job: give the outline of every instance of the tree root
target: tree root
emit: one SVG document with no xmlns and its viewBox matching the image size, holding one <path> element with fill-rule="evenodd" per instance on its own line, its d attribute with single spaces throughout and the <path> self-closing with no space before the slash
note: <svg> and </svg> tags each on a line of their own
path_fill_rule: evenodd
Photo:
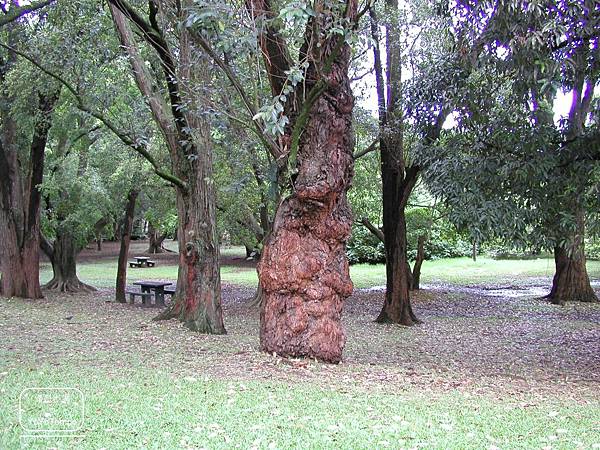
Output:
<svg viewBox="0 0 600 450">
<path fill-rule="evenodd" d="M 180 310 L 177 299 L 172 299 L 172 302 L 170 306 L 168 306 L 156 316 L 151 320 L 158 321 L 169 320 L 180 316 Z"/>
<path fill-rule="evenodd" d="M 71 278 L 66 280 L 53 278 L 52 280 L 43 286 L 43 289 L 50 290 L 56 290 L 60 292 L 71 293 L 85 292 L 88 293 L 95 292 L 98 290 L 92 286 L 82 282 L 76 278 Z"/>
</svg>

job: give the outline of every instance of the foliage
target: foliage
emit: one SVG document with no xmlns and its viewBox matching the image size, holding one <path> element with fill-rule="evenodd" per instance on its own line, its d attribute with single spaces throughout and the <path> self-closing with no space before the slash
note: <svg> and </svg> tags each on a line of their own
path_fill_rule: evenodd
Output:
<svg viewBox="0 0 600 450">
<path fill-rule="evenodd" d="M 467 256 L 472 253 L 472 244 L 465 234 L 458 232 L 454 226 L 447 220 L 443 219 L 433 221 L 431 215 L 431 208 L 409 208 L 406 213 L 407 227 L 407 249 L 408 259 L 412 261 L 416 260 L 418 236 L 426 235 L 425 248 L 425 260 L 431 260 Z M 383 243 L 361 224 L 354 224 L 351 238 L 347 246 L 347 254 L 350 264 L 357 264 L 361 263 L 376 264 L 385 262 L 385 252 Z"/>
<path fill-rule="evenodd" d="M 376 264 L 385 262 L 385 251 L 383 243 L 367 229 L 363 226 L 359 224 L 354 224 L 352 230 L 352 235 L 347 245 L 347 249 L 346 253 L 350 264 L 356 264 L 363 263 Z"/>
</svg>

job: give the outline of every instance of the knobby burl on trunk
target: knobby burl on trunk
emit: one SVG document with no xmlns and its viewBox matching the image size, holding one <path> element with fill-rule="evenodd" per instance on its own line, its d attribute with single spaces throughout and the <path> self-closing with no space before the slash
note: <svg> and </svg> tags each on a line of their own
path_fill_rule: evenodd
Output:
<svg viewBox="0 0 600 450">
<path fill-rule="evenodd" d="M 286 356 L 312 357 L 329 362 L 340 362 L 346 338 L 341 323 L 343 302 L 352 292 L 353 286 L 349 276 L 349 268 L 345 252 L 346 242 L 350 235 L 352 219 L 347 197 L 353 174 L 353 146 L 352 113 L 354 102 L 348 76 L 350 49 L 346 44 L 334 50 L 338 39 L 329 39 L 324 47 L 325 56 L 338 51 L 330 71 L 324 75 L 326 84 L 323 92 L 312 106 L 298 146 L 297 161 L 297 174 L 294 179 L 292 193 L 281 202 L 275 216 L 272 232 L 265 244 L 259 267 L 259 276 L 264 295 L 261 311 L 260 341 L 262 350 Z M 318 70 L 312 65 L 307 74 L 307 81 L 316 80 Z M 284 138 L 291 139 L 291 130 Z M 355 15 L 356 5 L 348 5 L 354 10 Z"/>
</svg>

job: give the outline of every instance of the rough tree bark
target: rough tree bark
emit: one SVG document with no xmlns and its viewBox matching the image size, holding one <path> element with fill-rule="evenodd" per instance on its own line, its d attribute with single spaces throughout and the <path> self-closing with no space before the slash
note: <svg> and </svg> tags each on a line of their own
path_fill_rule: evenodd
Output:
<svg viewBox="0 0 600 450">
<path fill-rule="evenodd" d="M 117 302 L 124 303 L 126 302 L 126 296 L 125 292 L 126 288 L 126 280 L 128 261 L 128 256 L 134 217 L 136 200 L 139 193 L 136 189 L 131 189 L 128 194 L 125 209 L 125 213 L 121 224 L 120 243 L 120 247 L 117 270 L 115 299 Z"/>
<path fill-rule="evenodd" d="M 352 113 L 354 101 L 348 75 L 350 48 L 334 34 L 321 40 L 319 50 L 312 47 L 313 28 L 309 25 L 303 51 L 311 55 L 306 77 L 306 102 L 299 111 L 292 111 L 290 123 L 283 138 L 293 153 L 297 148 L 297 173 L 293 181 L 293 192 L 281 202 L 276 212 L 271 233 L 266 240 L 259 264 L 259 277 L 263 295 L 260 318 L 260 343 L 262 351 L 296 357 L 310 357 L 329 362 L 340 362 L 346 338 L 341 323 L 343 301 L 353 292 L 345 250 L 345 244 L 350 234 L 352 218 L 346 195 L 353 176 L 353 146 Z M 259 38 L 274 91 L 286 78 L 277 81 L 277 74 L 286 70 L 286 62 L 281 62 L 284 43 L 267 29 Z M 271 14 L 268 2 L 254 1 L 253 6 L 255 15 Z M 335 18 L 322 11 L 315 19 L 314 27 L 324 27 Z M 353 23 L 357 12 L 357 3 L 351 0 L 346 5 L 346 17 Z M 290 157 L 290 163 L 294 169 L 294 157 Z M 326 62 L 330 58 L 330 68 Z"/>
<path fill-rule="evenodd" d="M 58 90 L 47 94 L 39 94 L 38 108 L 29 153 L 29 169 L 25 177 L 18 157 L 17 138 L 17 125 L 6 106 L 10 105 L 10 95 L 5 92 L 3 87 L 2 99 L 5 106 L 2 107 L 2 135 L 0 141 L 0 261 L 2 274 L 0 282 L 0 293 L 6 297 L 42 298 L 42 294 L 39 281 L 40 213 L 41 193 L 38 187 L 43 181 L 44 154 L 53 110 L 59 94 Z M 11 61 L 1 61 L 0 77 L 3 82 Z"/>
<path fill-rule="evenodd" d="M 189 180 L 191 192 L 185 196 L 178 191 L 177 202 L 180 222 L 179 231 L 179 264 L 177 289 L 174 304 L 158 318 L 163 319 L 178 317 L 189 329 L 204 333 L 225 334 L 221 303 L 219 251 L 214 200 L 213 184 L 209 182 L 212 176 L 212 161 L 208 151 L 194 162 L 196 175 Z"/>
<path fill-rule="evenodd" d="M 76 259 L 80 250 L 72 233 L 67 229 L 59 227 L 57 233 L 55 240 L 52 244 L 42 236 L 40 244 L 42 249 L 51 261 L 53 272 L 53 277 L 44 287 L 44 289 L 53 290 L 57 290 L 61 292 L 92 292 L 97 290 L 95 288 L 80 281 L 77 276 L 76 269 Z"/>
<path fill-rule="evenodd" d="M 583 215 L 580 211 L 577 215 L 577 234 L 573 237 L 571 245 L 568 249 L 558 246 L 554 247 L 555 271 L 551 290 L 547 297 L 553 304 L 558 304 L 563 305 L 567 302 L 573 301 L 588 302 L 598 302 L 599 300 L 591 286 L 589 277 L 587 272 L 583 238 L 584 234 L 584 220 Z"/>
<path fill-rule="evenodd" d="M 147 99 L 155 121 L 163 134 L 169 150 L 173 174 L 168 177 L 176 186 L 178 217 L 179 266 L 177 288 L 172 305 L 158 316 L 156 321 L 177 317 L 191 330 L 205 333 L 224 334 L 225 328 L 223 322 L 221 302 L 218 237 L 216 229 L 215 197 L 212 172 L 212 142 L 208 119 L 193 113 L 200 109 L 194 89 L 210 77 L 208 65 L 196 62 L 192 68 L 192 46 L 187 28 L 175 26 L 185 20 L 190 0 L 179 1 L 180 8 L 174 13 L 177 24 L 170 24 L 178 30 L 178 48 L 174 52 L 165 38 L 158 22 L 159 7 L 169 7 L 149 1 L 149 18 L 145 19 L 125 1 L 109 0 L 113 20 L 122 43 L 129 57 L 138 88 Z M 153 79 L 138 52 L 128 20 L 136 26 L 146 43 L 154 49 L 160 59 L 168 94 L 168 105 L 157 87 L 163 83 L 161 77 Z"/>
</svg>

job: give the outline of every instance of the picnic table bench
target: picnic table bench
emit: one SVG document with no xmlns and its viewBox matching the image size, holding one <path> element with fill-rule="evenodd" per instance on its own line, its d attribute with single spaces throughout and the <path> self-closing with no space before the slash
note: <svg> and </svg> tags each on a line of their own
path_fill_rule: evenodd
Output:
<svg viewBox="0 0 600 450">
<path fill-rule="evenodd" d="M 150 280 L 142 280 L 140 281 L 136 281 L 132 284 L 141 286 L 141 293 L 145 294 L 149 294 L 150 296 L 154 295 L 155 301 L 155 306 L 165 306 L 164 295 L 165 297 L 165 288 L 173 283 L 169 282 Z"/>
<path fill-rule="evenodd" d="M 156 262 L 152 260 L 148 257 L 139 256 L 135 256 L 135 261 L 129 261 L 129 264 L 130 268 L 136 268 L 134 267 L 140 268 L 144 266 L 149 267 L 154 267 L 156 263 Z"/>
<path fill-rule="evenodd" d="M 126 294 L 128 294 L 130 299 L 129 303 L 134 305 L 135 301 L 135 297 L 138 296 L 140 297 L 144 306 L 149 306 L 151 305 L 151 301 L 153 294 L 150 292 L 143 292 L 131 290 L 125 290 Z"/>
</svg>

